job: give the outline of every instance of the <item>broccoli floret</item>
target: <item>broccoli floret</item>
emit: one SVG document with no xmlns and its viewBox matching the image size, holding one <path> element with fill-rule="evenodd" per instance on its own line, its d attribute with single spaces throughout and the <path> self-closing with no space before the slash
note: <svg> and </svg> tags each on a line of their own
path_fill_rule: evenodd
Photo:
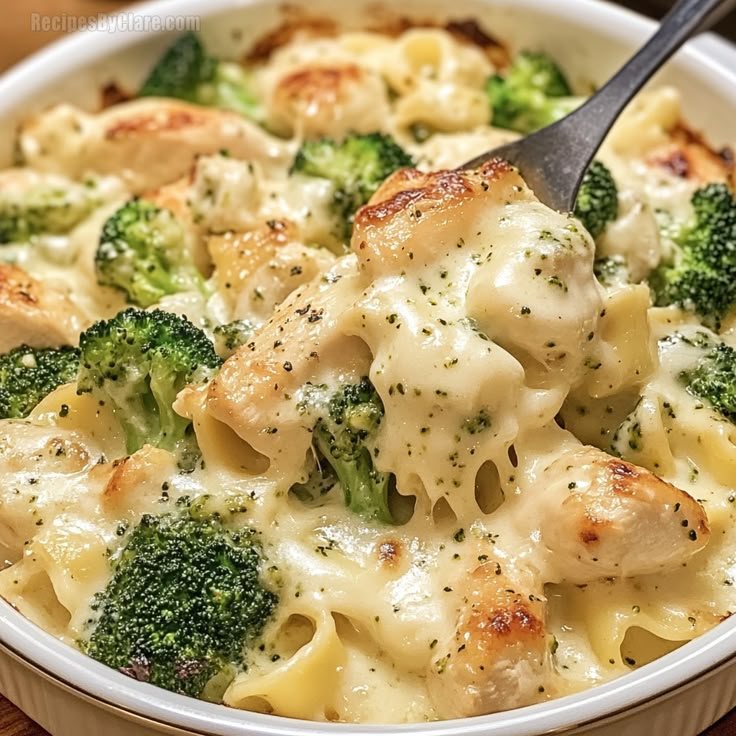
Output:
<svg viewBox="0 0 736 736">
<path fill-rule="evenodd" d="M 637 403 L 632 412 L 624 419 L 615 432 L 613 436 L 610 449 L 612 454 L 618 457 L 626 458 L 630 458 L 640 452 L 644 449 L 644 438 L 642 428 L 642 419 L 641 412 L 644 405 L 641 398 Z"/>
<path fill-rule="evenodd" d="M 621 255 L 613 255 L 598 258 L 594 262 L 594 272 L 596 277 L 601 284 L 606 287 L 611 287 L 625 285 L 631 283 L 631 279 L 627 261 L 625 257 Z"/>
<path fill-rule="evenodd" d="M 693 195 L 691 201 L 694 213 L 690 221 L 675 230 L 673 237 L 675 247 L 670 257 L 656 268 L 650 277 L 650 283 L 655 295 L 655 302 L 658 306 L 677 305 L 700 316 L 703 322 L 716 330 L 720 329 L 722 320 L 736 302 L 736 201 L 731 191 L 724 183 L 714 183 L 698 189 Z"/>
<path fill-rule="evenodd" d="M 603 233 L 609 222 L 614 221 L 618 215 L 618 193 L 617 186 L 609 169 L 600 161 L 594 160 L 586 172 L 582 181 L 575 204 L 574 213 L 588 231 L 593 238 L 597 238 Z"/>
<path fill-rule="evenodd" d="M 496 75 L 489 77 L 486 83 L 486 89 L 492 108 L 492 124 L 496 127 L 509 129 L 523 133 L 528 133 L 544 127 L 563 117 L 581 104 L 581 98 L 572 96 L 571 88 L 561 69 L 547 54 L 541 52 L 523 51 L 516 55 L 504 76 Z"/>
<path fill-rule="evenodd" d="M 164 296 L 184 291 L 198 290 L 207 295 L 207 289 L 204 279 L 197 269 L 187 248 L 184 228 L 172 213 L 142 199 L 133 199 L 114 212 L 103 225 L 95 260 L 98 283 L 112 287 L 124 292 L 128 301 L 138 306 L 147 307 L 159 302 Z"/>
<path fill-rule="evenodd" d="M 227 686 L 238 671 L 244 668 L 247 649 L 261 632 L 278 602 L 277 596 L 263 585 L 259 573 L 262 560 L 261 548 L 251 531 L 231 531 L 215 516 L 200 518 L 182 514 L 145 515 L 129 535 L 122 549 L 112 558 L 113 576 L 107 587 L 94 598 L 91 634 L 79 644 L 90 656 L 130 676 L 172 691 L 219 702 Z"/>
<path fill-rule="evenodd" d="M 318 505 L 323 498 L 338 484 L 339 480 L 332 467 L 323 457 L 315 453 L 317 455 L 314 461 L 314 465 L 308 475 L 307 480 L 303 483 L 297 483 L 292 486 L 290 490 L 302 503 L 309 505 Z"/>
<path fill-rule="evenodd" d="M 378 471 L 374 467 L 368 443 L 374 438 L 384 414 L 384 407 L 378 394 L 368 378 L 364 376 L 359 383 L 344 386 L 329 398 L 319 411 L 320 415 L 313 430 L 313 444 L 318 453 L 332 468 L 342 487 L 346 505 L 350 510 L 367 518 L 386 523 L 394 523 L 388 504 L 388 490 L 391 474 Z M 323 476 L 323 470 L 318 466 L 319 473 Z"/>
<path fill-rule="evenodd" d="M 0 419 L 26 417 L 43 398 L 60 385 L 74 381 L 77 375 L 79 360 L 79 352 L 76 348 L 69 346 L 39 349 L 25 345 L 21 345 L 0 357 Z"/>
<path fill-rule="evenodd" d="M 44 233 L 53 234 L 63 234 L 68 232 L 90 214 L 101 201 L 94 187 L 68 182 L 65 186 L 46 184 L 41 184 L 23 192 L 3 191 L 0 195 L 0 244 L 28 241 L 32 236 Z"/>
<path fill-rule="evenodd" d="M 736 350 L 730 346 L 723 343 L 714 343 L 710 342 L 709 348 L 691 369 L 682 371 L 679 375 L 679 379 L 689 393 L 699 399 L 709 403 L 715 411 L 730 421 L 736 424 Z"/>
<path fill-rule="evenodd" d="M 232 355 L 240 347 L 248 342 L 256 328 L 255 324 L 248 320 L 235 320 L 235 321 L 215 327 L 213 331 L 215 351 L 221 358 L 226 359 Z"/>
<path fill-rule="evenodd" d="M 290 172 L 327 179 L 333 184 L 334 190 L 331 208 L 338 222 L 338 236 L 348 241 L 351 235 L 355 213 L 361 206 L 365 205 L 381 184 L 389 175 L 400 168 L 414 166 L 413 160 L 391 137 L 382 133 L 373 133 L 365 135 L 350 134 L 340 143 L 328 138 L 304 142 L 299 150 Z"/>
<path fill-rule="evenodd" d="M 232 110 L 258 121 L 262 119 L 261 107 L 253 91 L 251 80 L 246 70 L 236 63 L 223 61 L 208 54 L 197 34 L 187 33 L 179 38 L 163 55 L 152 70 L 139 91 L 139 96 L 172 97 L 200 105 L 218 107 Z"/>
<path fill-rule="evenodd" d="M 80 336 L 80 366 L 78 378 L 78 393 L 89 392 L 112 407 L 125 432 L 128 453 L 135 452 L 146 443 L 179 454 L 181 464 L 188 467 L 197 455 L 196 441 L 193 434 L 190 420 L 175 413 L 172 406 L 178 392 L 189 384 L 204 383 L 214 376 L 222 363 L 207 336 L 184 317 L 159 310 L 145 311 L 129 308 L 109 320 L 95 323 Z"/>
</svg>

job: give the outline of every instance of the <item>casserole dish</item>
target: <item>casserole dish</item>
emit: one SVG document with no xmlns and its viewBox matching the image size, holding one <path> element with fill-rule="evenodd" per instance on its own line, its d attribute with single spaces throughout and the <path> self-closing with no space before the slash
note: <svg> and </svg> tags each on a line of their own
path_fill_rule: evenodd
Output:
<svg viewBox="0 0 736 736">
<path fill-rule="evenodd" d="M 734 625 L 729 620 L 707 635 L 635 673 L 588 692 L 509 713 L 427 726 L 385 727 L 320 726 L 251 714 L 229 713 L 223 709 L 197 703 L 129 681 L 63 647 L 4 606 L 2 635 L 7 659 L 0 684 L 5 692 L 55 733 L 78 732 L 83 717 L 94 731 L 129 732 L 131 720 L 140 728 L 183 733 L 307 733 L 346 729 L 364 733 L 414 732 L 526 734 L 551 732 L 630 733 L 671 730 L 681 734 L 696 733 L 733 705 Z M 470 3 L 452 10 L 452 17 L 476 17 L 514 47 L 540 46 L 558 58 L 571 74 L 599 84 L 618 65 L 632 47 L 642 42 L 651 26 L 634 16 L 596 3 L 578 2 L 557 6 L 553 12 L 542 3 Z M 112 78 L 124 87 L 137 85 L 159 50 L 162 40 L 131 32 L 111 36 L 102 31 L 66 41 L 22 65 L 1 84 L 6 141 L 17 121 L 50 102 L 64 100 L 94 108 L 99 87 Z M 661 81 L 674 81 L 685 95 L 685 114 L 694 127 L 706 130 L 714 145 L 729 143 L 729 122 L 735 110 L 734 78 L 727 68 L 694 48 L 683 53 L 661 76 Z M 230 7 L 226 3 L 208 5 L 201 32 L 226 56 L 237 56 L 256 36 L 280 23 L 280 9 L 273 4 L 253 2 Z M 310 12 L 335 18 L 347 27 L 360 26 L 371 5 L 344 7 L 325 1 L 310 7 Z M 143 17 L 161 14 L 196 15 L 200 9 L 193 3 L 165 3 L 143 6 L 135 12 Z M 445 3 L 415 3 L 402 7 L 402 13 L 422 19 L 450 19 Z M 79 696 L 77 717 L 63 716 L 61 691 Z M 45 684 L 35 691 L 22 682 L 25 677 L 41 678 Z M 96 713 L 94 702 L 105 714 Z"/>
</svg>

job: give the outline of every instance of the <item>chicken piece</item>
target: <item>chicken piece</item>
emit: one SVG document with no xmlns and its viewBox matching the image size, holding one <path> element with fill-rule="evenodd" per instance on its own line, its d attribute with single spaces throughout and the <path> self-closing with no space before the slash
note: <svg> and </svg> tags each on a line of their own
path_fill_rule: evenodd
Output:
<svg viewBox="0 0 736 736">
<path fill-rule="evenodd" d="M 197 156 L 225 150 L 234 158 L 257 162 L 265 168 L 283 168 L 293 157 L 293 145 L 272 137 L 256 125 L 236 113 L 193 105 L 169 99 L 142 98 L 111 107 L 97 114 L 89 114 L 70 105 L 58 105 L 25 123 L 20 132 L 19 149 L 26 164 L 40 171 L 60 173 L 76 179 L 90 173 L 120 175 L 134 194 L 154 189 L 188 174 Z"/>
<path fill-rule="evenodd" d="M 281 134 L 309 138 L 328 136 L 339 139 L 350 133 L 368 133 L 383 129 L 389 113 L 389 106 L 386 86 L 378 74 L 353 64 L 334 65 L 330 66 L 310 66 L 294 69 L 277 81 L 268 101 L 269 127 Z"/>
<path fill-rule="evenodd" d="M 531 576 L 517 575 L 512 579 L 505 574 L 497 563 L 490 561 L 475 568 L 456 589 L 460 602 L 457 627 L 450 641 L 437 645 L 438 655 L 432 663 L 428 673 L 428 684 L 435 707 L 440 718 L 455 718 L 479 715 L 527 705 L 537 700 L 547 674 L 548 654 L 545 620 L 546 601 L 542 595 L 541 585 L 532 581 Z"/>
<path fill-rule="evenodd" d="M 717 151 L 713 150 L 701 136 L 682 125 L 678 125 L 672 132 L 670 142 L 653 150 L 647 157 L 648 163 L 665 169 L 676 176 L 694 181 L 701 186 L 711 182 L 725 182 L 733 188 L 736 184 L 733 150 L 727 148 Z"/>
<path fill-rule="evenodd" d="M 298 240 L 295 226 L 287 220 L 269 220 L 249 232 L 227 233 L 210 237 L 208 241 L 209 250 L 216 269 L 215 276 L 219 291 L 223 294 L 233 310 L 232 319 L 249 319 L 261 323 L 270 317 L 275 307 L 294 289 L 330 268 L 336 259 L 328 250 L 302 245 Z"/>
<path fill-rule="evenodd" d="M 600 578 L 651 574 L 676 567 L 704 548 L 709 541 L 710 531 L 706 514 L 701 505 L 689 495 L 645 469 L 609 455 L 593 447 L 586 446 L 563 454 L 543 471 L 538 481 L 542 540 L 550 552 L 551 581 L 582 584 Z"/>
<path fill-rule="evenodd" d="M 18 267 L 8 264 L 0 264 L 0 353 L 5 353 L 23 343 L 37 348 L 52 347 L 77 343 L 79 334 L 88 324 L 81 312 L 69 298 L 35 279 Z"/>
<path fill-rule="evenodd" d="M 455 249 L 469 245 L 483 235 L 482 226 L 499 219 L 499 209 L 511 202 L 536 201 L 516 169 L 506 162 L 496 159 L 489 162 L 476 171 L 442 171 L 426 173 L 413 169 L 400 169 L 385 180 L 367 204 L 356 213 L 351 247 L 358 254 L 360 265 L 370 278 L 417 269 L 430 264 L 447 254 L 448 247 Z"/>
</svg>

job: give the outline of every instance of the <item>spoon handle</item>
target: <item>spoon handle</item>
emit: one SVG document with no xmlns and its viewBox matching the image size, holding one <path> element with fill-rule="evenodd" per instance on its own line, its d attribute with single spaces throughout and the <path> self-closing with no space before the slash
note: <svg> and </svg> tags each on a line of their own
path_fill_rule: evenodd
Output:
<svg viewBox="0 0 736 736">
<path fill-rule="evenodd" d="M 583 139 L 587 145 L 589 156 L 585 164 L 584 171 L 605 136 L 630 100 L 662 65 L 673 54 L 692 36 L 704 27 L 715 10 L 724 4 L 724 0 L 679 0 L 662 21 L 660 27 L 648 42 L 593 96 L 583 105 L 569 116 L 570 125 L 577 127 L 578 137 Z"/>
</svg>

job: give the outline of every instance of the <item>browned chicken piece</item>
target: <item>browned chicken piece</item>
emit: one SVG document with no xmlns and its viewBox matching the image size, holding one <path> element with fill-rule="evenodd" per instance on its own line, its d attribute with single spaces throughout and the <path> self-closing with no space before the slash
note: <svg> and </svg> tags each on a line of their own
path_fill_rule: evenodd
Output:
<svg viewBox="0 0 736 736">
<path fill-rule="evenodd" d="M 546 601 L 542 594 L 541 585 L 524 576 L 508 577 L 496 562 L 489 561 L 475 568 L 456 590 L 460 601 L 457 627 L 450 642 L 441 642 L 437 647 L 438 655 L 431 664 L 428 674 L 428 684 L 435 707 L 440 718 L 460 718 L 507 710 L 537 701 L 547 673 L 548 649 L 545 622 Z"/>
<path fill-rule="evenodd" d="M 458 245 L 457 237 L 463 234 L 470 238 L 477 235 L 477 224 L 485 218 L 490 209 L 515 201 L 535 201 L 534 197 L 512 165 L 500 160 L 491 160 L 477 171 L 444 171 L 424 173 L 414 169 L 402 169 L 390 176 L 375 193 L 368 205 L 357 211 L 351 244 L 359 259 L 361 267 L 373 278 L 386 273 L 394 273 L 428 264 Z M 455 240 L 450 243 L 436 234 L 453 233 Z"/>
<path fill-rule="evenodd" d="M 169 99 L 143 98 L 120 104 L 93 115 L 68 105 L 58 105 L 28 121 L 20 130 L 19 149 L 25 163 L 39 171 L 61 173 L 76 179 L 90 173 L 119 175 L 134 194 L 154 189 L 188 174 L 197 156 L 225 150 L 234 158 L 256 161 L 265 167 L 272 165 L 283 167 L 294 156 L 290 145 L 272 137 L 256 125 L 236 113 L 193 105 Z"/>
<path fill-rule="evenodd" d="M 477 568 L 454 589 L 460 602 L 457 627 L 449 643 L 441 643 L 428 674 L 429 688 L 439 715 L 444 718 L 473 716 L 536 703 L 547 676 L 546 601 L 541 590 L 544 582 L 586 583 L 605 577 L 628 577 L 659 572 L 677 567 L 706 545 L 710 533 L 704 509 L 692 497 L 646 470 L 589 446 L 566 452 L 545 469 L 537 483 L 541 541 L 549 551 L 549 567 L 543 573 L 511 573 L 493 558 Z"/>
<path fill-rule="evenodd" d="M 551 582 L 585 583 L 600 578 L 651 574 L 676 567 L 705 547 L 709 540 L 710 531 L 706 514 L 701 505 L 689 495 L 643 468 L 607 454 L 593 447 L 586 447 L 565 453 L 545 469 L 538 481 L 542 523 L 540 537 L 550 552 Z"/>
<path fill-rule="evenodd" d="M 274 307 L 296 288 L 327 270 L 335 261 L 334 255 L 324 249 L 306 246 L 299 242 L 297 230 L 293 223 L 285 220 L 268 220 L 249 232 L 231 233 L 211 236 L 207 241 L 210 254 L 215 266 L 215 278 L 220 292 L 224 294 L 233 311 L 232 319 L 243 319 L 250 318 L 260 322 L 266 319 L 273 313 Z"/>
<path fill-rule="evenodd" d="M 35 348 L 54 347 L 77 343 L 79 334 L 87 323 L 80 311 L 67 296 L 38 281 L 18 267 L 8 264 L 0 264 L 0 353 L 4 353 L 22 344 L 27 344 Z"/>
<path fill-rule="evenodd" d="M 736 186 L 736 180 L 733 151 L 728 147 L 718 151 L 713 150 L 700 135 L 679 124 L 671 134 L 671 142 L 652 151 L 647 158 L 648 163 L 662 167 L 678 177 L 692 180 L 700 184 L 712 182 L 724 182 L 729 184 L 732 188 Z"/>
<path fill-rule="evenodd" d="M 386 87 L 379 75 L 354 64 L 326 66 L 311 66 L 293 70 L 278 80 L 268 102 L 269 126 L 277 132 L 288 135 L 294 133 L 307 138 L 325 135 L 339 139 L 351 132 L 367 133 L 382 129 L 389 111 Z"/>
</svg>

